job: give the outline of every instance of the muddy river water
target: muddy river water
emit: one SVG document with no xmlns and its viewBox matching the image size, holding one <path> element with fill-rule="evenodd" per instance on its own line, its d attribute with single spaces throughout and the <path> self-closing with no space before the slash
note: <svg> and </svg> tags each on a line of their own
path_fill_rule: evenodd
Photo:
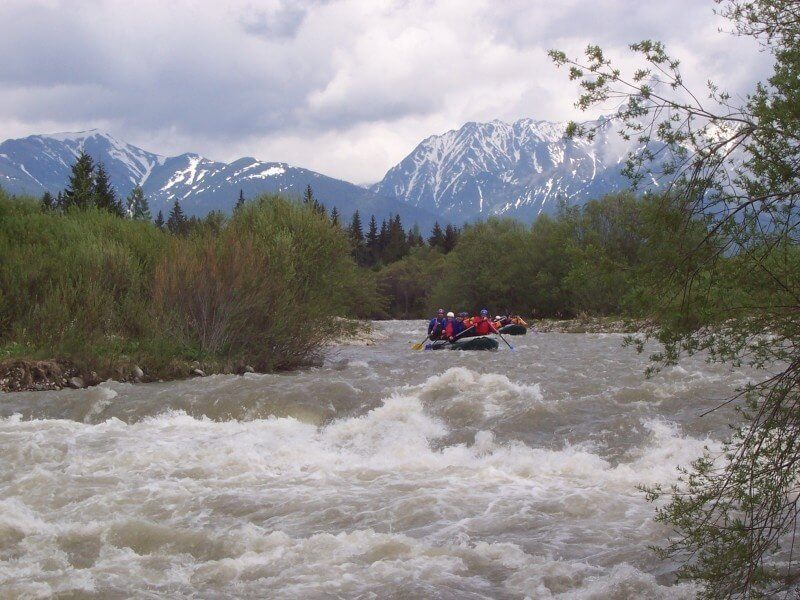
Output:
<svg viewBox="0 0 800 600">
<path fill-rule="evenodd" d="M 517 352 L 412 352 L 409 342 L 418 341 L 423 322 L 376 323 L 377 346 L 345 345 L 331 348 L 322 367 L 286 374 L 206 377 L 185 381 L 136 385 L 109 382 L 90 389 L 0 395 L 0 597 L 123 598 L 692 598 L 693 587 L 675 583 L 675 565 L 659 560 L 648 548 L 667 536 L 637 485 L 674 481 L 677 467 L 700 455 L 704 446 L 717 446 L 731 413 L 719 412 L 699 417 L 753 375 L 692 358 L 645 381 L 647 358 L 623 347 L 621 334 L 534 334 L 510 339 Z"/>
</svg>

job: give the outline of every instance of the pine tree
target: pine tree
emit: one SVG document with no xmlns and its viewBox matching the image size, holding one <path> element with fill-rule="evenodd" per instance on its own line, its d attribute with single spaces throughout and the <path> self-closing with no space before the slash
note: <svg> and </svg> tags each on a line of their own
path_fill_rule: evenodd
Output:
<svg viewBox="0 0 800 600">
<path fill-rule="evenodd" d="M 176 200 L 171 210 L 166 224 L 169 231 L 174 234 L 179 235 L 185 234 L 188 230 L 188 221 L 180 205 L 178 200 Z"/>
<path fill-rule="evenodd" d="M 49 191 L 45 191 L 41 199 L 41 204 L 42 210 L 46 212 L 53 211 L 56 207 L 56 201 L 52 195 Z"/>
<path fill-rule="evenodd" d="M 240 191 L 239 196 L 236 202 L 234 207 L 234 211 L 237 211 L 243 207 L 245 203 L 245 199 L 241 188 Z"/>
<path fill-rule="evenodd" d="M 82 208 L 86 208 L 94 204 L 95 198 L 94 179 L 95 181 L 94 164 L 92 158 L 85 152 L 81 152 L 72 168 L 68 186 L 65 191 L 64 198 L 64 208 L 68 209 L 73 207 Z"/>
<path fill-rule="evenodd" d="M 56 197 L 55 203 L 58 210 L 64 210 L 66 207 L 66 198 L 63 191 L 59 191 Z"/>
<path fill-rule="evenodd" d="M 94 204 L 99 208 L 110 212 L 120 217 L 124 216 L 124 211 L 113 187 L 110 182 L 107 172 L 102 162 L 98 164 L 94 184 Z"/>
<path fill-rule="evenodd" d="M 382 256 L 383 262 L 387 264 L 400 260 L 407 252 L 406 237 L 399 214 L 391 218 L 388 225 L 388 235 L 386 245 L 383 251 Z"/>
<path fill-rule="evenodd" d="M 357 209 L 353 214 L 350 225 L 348 229 L 350 237 L 354 242 L 363 243 L 364 239 L 362 226 L 359 212 Z"/>
<path fill-rule="evenodd" d="M 141 186 L 136 185 L 130 193 L 126 200 L 127 210 L 128 216 L 133 219 L 150 221 L 152 217 L 150 213 L 148 200 L 144 195 Z"/>
<path fill-rule="evenodd" d="M 316 200 L 314 196 L 312 188 L 310 184 L 308 184 L 305 192 L 303 196 L 303 201 L 305 205 L 313 206 L 316 204 Z"/>
<path fill-rule="evenodd" d="M 348 235 L 351 241 L 352 255 L 358 264 L 362 266 L 366 264 L 366 257 L 363 230 L 359 212 L 357 209 L 353 214 L 350 225 L 348 228 Z"/>
<path fill-rule="evenodd" d="M 330 216 L 332 224 L 337 227 L 340 225 L 340 216 L 338 210 L 336 206 L 334 206 L 331 212 L 331 216 Z"/>
<path fill-rule="evenodd" d="M 436 248 L 443 249 L 444 243 L 444 235 L 440 224 L 436 221 L 432 230 L 432 234 L 428 239 L 428 243 L 431 248 Z"/>
<path fill-rule="evenodd" d="M 445 229 L 444 236 L 442 244 L 442 248 L 445 253 L 449 253 L 455 246 L 457 242 L 459 235 L 458 229 L 454 227 L 450 224 L 448 224 Z"/>
<path fill-rule="evenodd" d="M 407 238 L 407 244 L 409 248 L 420 246 L 423 246 L 425 243 L 421 233 L 418 225 L 414 223 L 414 226 L 409 230 Z"/>
<path fill-rule="evenodd" d="M 155 226 L 159 229 L 163 231 L 165 223 L 163 213 L 160 209 L 155 220 Z"/>
<path fill-rule="evenodd" d="M 367 260 L 368 265 L 372 266 L 378 263 L 380 256 L 379 239 L 379 235 L 377 226 L 377 222 L 374 215 L 372 215 L 370 220 L 368 232 L 366 238 Z"/>
<path fill-rule="evenodd" d="M 381 226 L 378 234 L 377 253 L 377 258 L 378 262 L 385 263 L 385 252 L 389 242 L 389 227 L 386 219 L 382 219 Z"/>
</svg>

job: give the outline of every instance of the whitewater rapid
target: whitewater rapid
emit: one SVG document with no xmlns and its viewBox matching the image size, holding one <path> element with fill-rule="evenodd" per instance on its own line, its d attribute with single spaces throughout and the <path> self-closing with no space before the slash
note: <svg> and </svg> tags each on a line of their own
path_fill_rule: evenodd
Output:
<svg viewBox="0 0 800 600">
<path fill-rule="evenodd" d="M 653 522 L 653 510 L 636 486 L 675 481 L 677 469 L 717 444 L 731 415 L 721 412 L 698 418 L 752 375 L 706 364 L 699 357 L 644 381 L 646 358 L 624 348 L 618 335 L 540 334 L 510 339 L 518 348 L 490 353 L 411 352 L 422 323 L 392 322 L 376 324 L 380 345 L 333 347 L 322 367 L 291 374 L 226 376 L 136 386 L 109 382 L 92 389 L 0 395 L 0 597 L 182 598 L 692 598 L 694 587 L 674 582 L 675 565 L 658 560 L 648 547 L 663 540 L 669 531 Z"/>
</svg>

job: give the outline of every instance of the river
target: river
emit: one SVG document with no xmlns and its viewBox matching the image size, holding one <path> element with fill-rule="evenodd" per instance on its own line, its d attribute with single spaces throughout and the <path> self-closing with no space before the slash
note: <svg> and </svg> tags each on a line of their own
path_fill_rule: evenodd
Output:
<svg viewBox="0 0 800 600">
<path fill-rule="evenodd" d="M 135 385 L 108 382 L 90 389 L 0 395 L 0 597 L 131 598 L 692 598 L 692 585 L 674 583 L 675 564 L 658 560 L 647 546 L 663 541 L 669 531 L 653 522 L 653 509 L 636 485 L 675 481 L 677 464 L 688 464 L 707 445 L 716 447 L 731 413 L 722 411 L 698 417 L 745 382 L 749 374 L 692 358 L 645 381 L 647 357 L 622 347 L 623 336 L 610 334 L 534 334 L 510 339 L 517 352 L 413 352 L 408 344 L 421 338 L 422 322 L 376 323 L 377 346 L 334 346 L 321 367 L 287 374 L 208 377 L 176 382 Z"/>
</svg>

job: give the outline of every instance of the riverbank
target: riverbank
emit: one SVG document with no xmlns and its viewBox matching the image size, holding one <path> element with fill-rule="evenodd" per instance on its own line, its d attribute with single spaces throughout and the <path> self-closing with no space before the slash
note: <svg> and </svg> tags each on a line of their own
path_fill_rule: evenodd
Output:
<svg viewBox="0 0 800 600">
<path fill-rule="evenodd" d="M 14 357 L 0 361 L 0 392 L 49 391 L 67 388 L 80 389 L 94 386 L 109 380 L 126 383 L 144 383 L 156 381 L 172 381 L 218 374 L 268 373 L 273 371 L 255 360 L 222 360 L 190 361 L 176 357 L 167 364 L 156 369 L 147 368 L 147 361 L 138 361 L 124 357 L 101 364 L 83 361 L 79 362 L 64 358 L 42 359 Z M 370 322 L 336 318 L 337 323 L 342 326 L 343 333 L 329 342 L 327 347 L 341 344 L 371 346 L 386 340 L 385 334 L 374 330 Z M 318 366 L 321 362 L 318 356 L 311 356 L 295 368 Z"/>
<path fill-rule="evenodd" d="M 594 317 L 584 316 L 571 319 L 538 319 L 529 321 L 529 325 L 539 333 L 606 333 L 629 334 L 646 332 L 655 326 L 653 322 L 648 320 L 617 317 Z"/>
<path fill-rule="evenodd" d="M 126 383 L 139 383 L 177 380 L 216 374 L 240 374 L 256 371 L 253 367 L 245 364 L 237 365 L 230 363 L 173 360 L 167 368 L 160 370 L 156 373 L 150 372 L 134 363 L 127 361 L 104 367 L 94 366 L 80 366 L 67 359 L 54 359 L 42 360 L 22 358 L 14 358 L 0 361 L 0 392 L 49 391 L 67 388 L 80 389 L 94 386 L 109 380 Z"/>
</svg>

